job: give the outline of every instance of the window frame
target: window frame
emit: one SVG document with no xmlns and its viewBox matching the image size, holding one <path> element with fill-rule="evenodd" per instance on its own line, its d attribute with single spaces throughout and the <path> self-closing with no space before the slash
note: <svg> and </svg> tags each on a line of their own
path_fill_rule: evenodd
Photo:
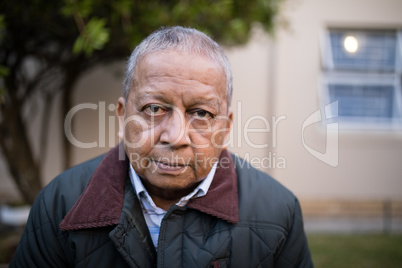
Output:
<svg viewBox="0 0 402 268">
<path fill-rule="evenodd" d="M 331 116 L 338 116 L 339 125 L 341 130 L 366 130 L 370 129 L 377 130 L 402 130 L 402 39 L 402 29 L 374 29 L 356 28 L 334 27 L 329 27 L 323 31 L 321 39 L 321 72 L 319 86 L 319 96 L 322 107 L 330 103 L 329 84 L 373 85 L 393 85 L 393 112 L 391 118 L 385 118 L 362 116 L 339 116 L 337 111 Z M 330 37 L 331 30 L 350 32 L 387 31 L 391 30 L 396 32 L 396 59 L 394 72 L 382 72 L 370 70 L 366 71 L 354 70 L 336 70 L 333 60 L 332 49 Z"/>
</svg>

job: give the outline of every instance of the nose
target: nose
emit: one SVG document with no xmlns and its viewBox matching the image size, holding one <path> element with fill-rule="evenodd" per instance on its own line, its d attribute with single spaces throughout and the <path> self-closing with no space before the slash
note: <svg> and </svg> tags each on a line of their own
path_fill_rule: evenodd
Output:
<svg viewBox="0 0 402 268">
<path fill-rule="evenodd" d="M 190 145 L 190 140 L 188 134 L 188 130 L 186 124 L 186 120 L 183 112 L 176 108 L 172 109 L 171 113 L 162 126 L 160 137 L 160 144 L 167 145 L 173 148 L 178 148 Z"/>
</svg>

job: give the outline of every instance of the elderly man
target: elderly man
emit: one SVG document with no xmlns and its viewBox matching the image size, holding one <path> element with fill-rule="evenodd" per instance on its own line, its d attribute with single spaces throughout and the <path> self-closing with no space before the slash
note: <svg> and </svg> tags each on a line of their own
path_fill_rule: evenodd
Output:
<svg viewBox="0 0 402 268">
<path fill-rule="evenodd" d="M 211 39 L 197 30 L 178 27 L 162 29 L 150 35 L 136 48 L 128 61 L 123 96 L 119 98 L 116 111 L 119 118 L 119 136 L 122 142 L 107 154 L 68 170 L 56 178 L 38 195 L 16 253 L 10 267 L 240 267 L 313 267 L 304 231 L 300 207 L 295 196 L 269 176 L 246 165 L 225 150 L 232 119 L 230 104 L 232 92 L 232 78 L 229 63 L 221 48 Z"/>
</svg>

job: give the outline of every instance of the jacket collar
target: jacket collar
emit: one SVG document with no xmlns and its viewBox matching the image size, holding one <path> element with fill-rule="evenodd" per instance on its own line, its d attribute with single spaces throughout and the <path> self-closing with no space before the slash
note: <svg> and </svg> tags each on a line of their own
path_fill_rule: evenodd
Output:
<svg viewBox="0 0 402 268">
<path fill-rule="evenodd" d="M 127 157 L 123 160 L 119 160 L 120 150 L 124 150 L 122 143 L 106 154 L 91 177 L 88 184 L 83 192 L 72 208 L 60 223 L 60 229 L 63 231 L 90 228 L 103 227 L 118 224 L 123 207 L 125 182 L 127 177 L 129 164 Z M 227 221 L 233 224 L 237 223 L 239 218 L 238 211 L 238 200 L 237 177 L 233 161 L 227 150 L 223 150 L 221 154 L 218 166 L 213 180 L 206 196 L 190 200 L 187 206 Z"/>
<path fill-rule="evenodd" d="M 220 156 L 218 165 L 212 182 L 206 195 L 195 199 L 190 199 L 188 206 L 199 210 L 203 212 L 222 219 L 234 224 L 235 224 L 239 221 L 238 204 L 238 189 L 237 176 L 232 157 L 227 150 L 223 150 Z"/>
</svg>

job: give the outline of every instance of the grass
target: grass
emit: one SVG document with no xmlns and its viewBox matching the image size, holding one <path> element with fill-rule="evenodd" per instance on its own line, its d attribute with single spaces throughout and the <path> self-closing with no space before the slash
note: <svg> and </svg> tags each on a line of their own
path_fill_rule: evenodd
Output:
<svg viewBox="0 0 402 268">
<path fill-rule="evenodd" d="M 335 234 L 331 235 L 315 234 L 309 234 L 308 238 L 310 249 L 315 267 L 319 268 L 323 267 L 327 268 L 338 267 L 346 268 L 348 267 L 359 268 L 370 268 L 385 267 L 389 268 L 398 267 L 402 267 L 402 235 L 384 234 L 365 234 L 343 235 Z"/>
<path fill-rule="evenodd" d="M 402 267 L 402 234 L 397 235 L 375 234 L 357 234 L 353 235 L 325 234 L 309 234 L 308 238 L 310 249 L 315 267 L 318 268 L 346 268 L 350 267 L 357 268 L 375 268 L 382 267 L 391 268 Z M 21 230 L 14 230 L 0 235 L 0 263 L 8 263 L 11 259 L 18 241 L 21 234 Z"/>
</svg>

